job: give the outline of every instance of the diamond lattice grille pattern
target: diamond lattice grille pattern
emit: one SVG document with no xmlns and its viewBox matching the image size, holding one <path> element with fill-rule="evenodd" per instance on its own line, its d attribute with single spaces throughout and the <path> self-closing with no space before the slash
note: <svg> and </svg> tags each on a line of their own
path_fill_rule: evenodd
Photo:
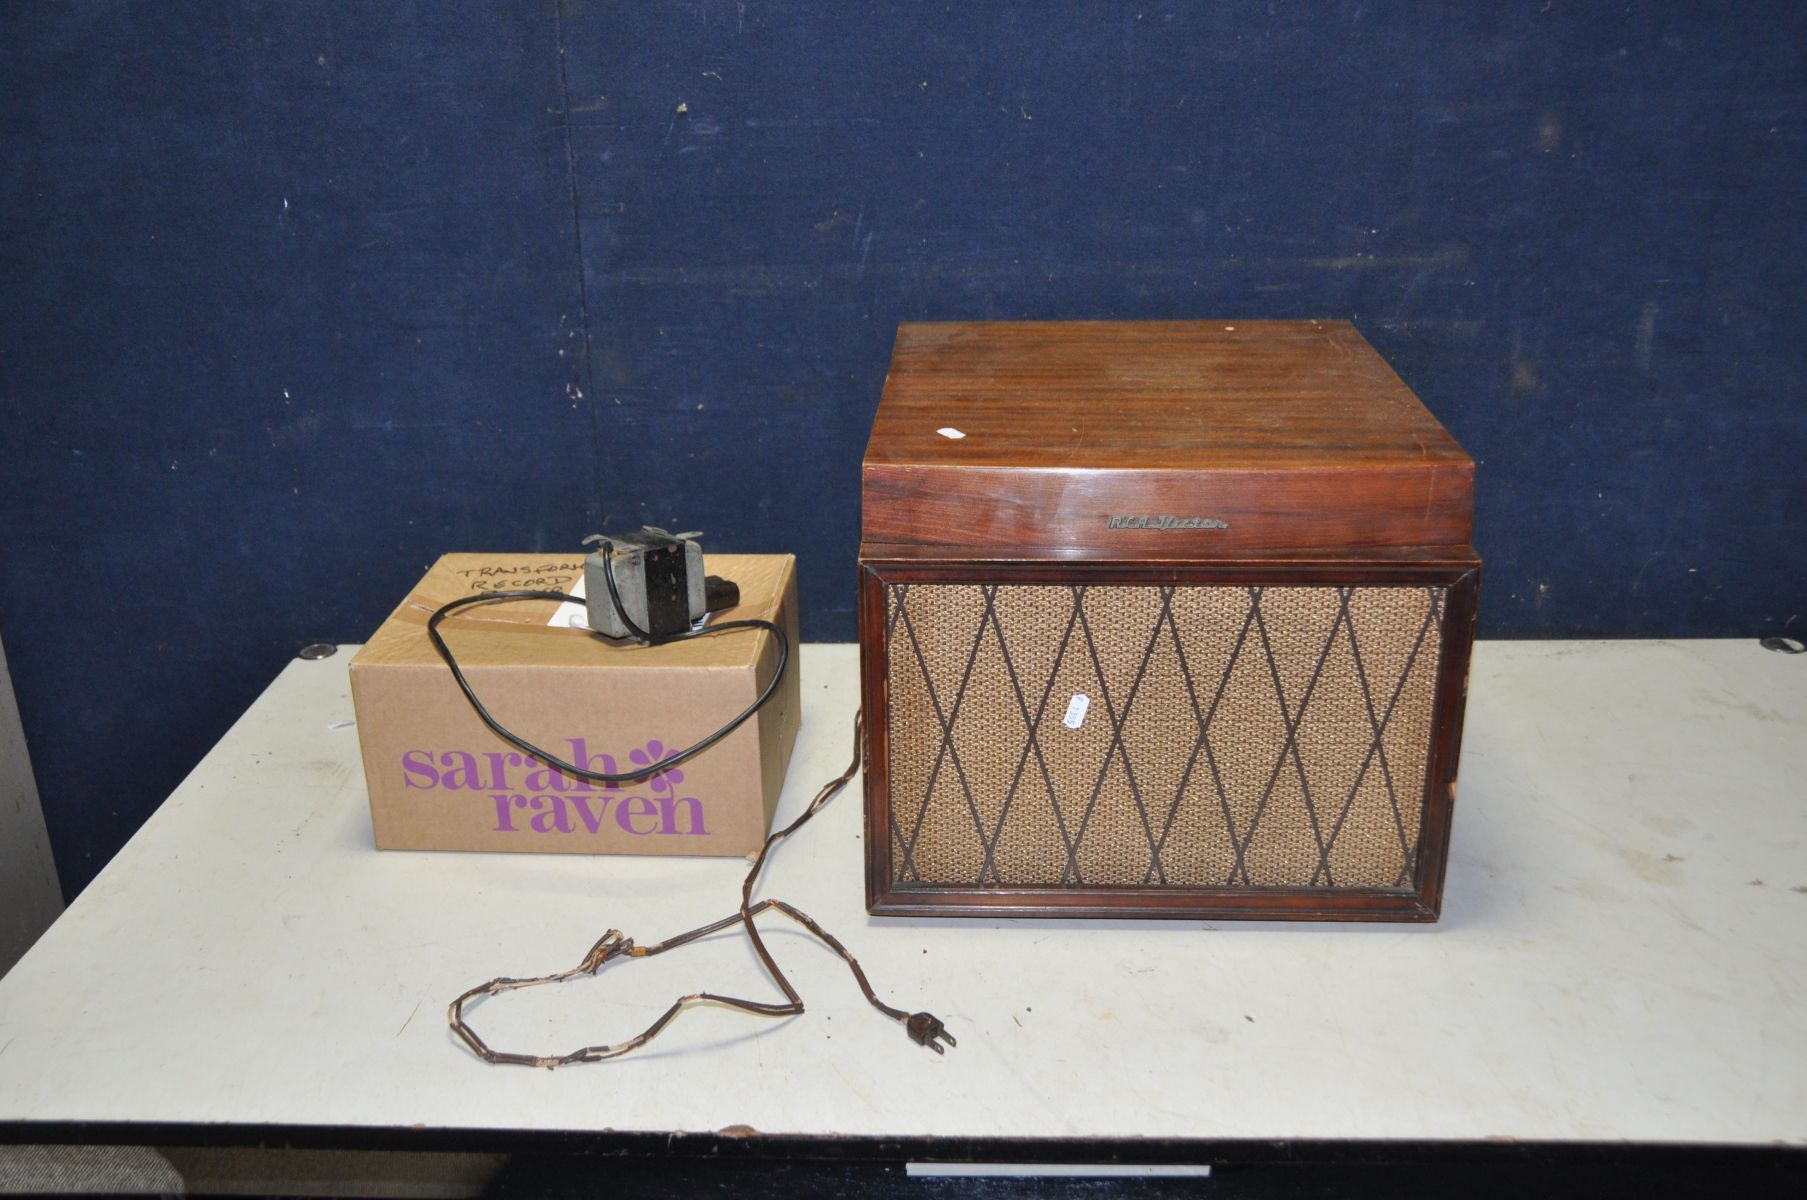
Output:
<svg viewBox="0 0 1807 1200">
<path fill-rule="evenodd" d="M 1411 884 L 1424 802 L 1445 592 L 1441 587 L 1134 586 L 896 583 L 886 587 L 890 820 L 894 879 L 901 884 L 1070 887 L 1109 886 L 1404 888 Z M 1087 696 L 1090 710 L 1077 730 L 1062 722 L 1075 695 Z"/>
</svg>

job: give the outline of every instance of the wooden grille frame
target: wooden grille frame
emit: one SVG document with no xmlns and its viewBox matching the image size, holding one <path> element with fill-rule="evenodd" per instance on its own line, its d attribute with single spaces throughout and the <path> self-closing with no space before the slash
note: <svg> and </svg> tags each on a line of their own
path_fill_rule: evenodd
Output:
<svg viewBox="0 0 1807 1200">
<path fill-rule="evenodd" d="M 1382 552 L 1369 557 L 1290 559 L 1259 556 L 1238 560 L 1152 562 L 1098 559 L 1082 555 L 1065 561 L 952 557 L 941 547 L 931 557 L 917 547 L 867 548 L 859 567 L 862 689 L 866 716 L 865 817 L 867 906 L 873 915 L 1405 921 L 1435 921 L 1440 913 L 1481 564 L 1468 547 Z M 1262 587 L 1349 587 L 1424 586 L 1444 588 L 1444 605 L 1415 869 L 1404 888 L 1123 885 L 1056 887 L 997 884 L 980 887 L 898 881 L 891 830 L 889 699 L 886 588 L 914 583 Z"/>
</svg>

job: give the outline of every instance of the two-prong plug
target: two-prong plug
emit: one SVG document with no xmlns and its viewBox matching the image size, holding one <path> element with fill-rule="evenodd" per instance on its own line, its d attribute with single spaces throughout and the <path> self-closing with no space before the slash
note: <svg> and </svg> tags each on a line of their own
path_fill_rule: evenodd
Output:
<svg viewBox="0 0 1807 1200">
<path fill-rule="evenodd" d="M 918 1012 L 908 1017 L 905 1022 L 906 1030 L 911 1038 L 917 1043 L 932 1049 L 938 1054 L 943 1054 L 944 1050 L 939 1041 L 945 1041 L 949 1047 L 957 1045 L 957 1041 L 945 1028 L 943 1024 L 938 1018 L 927 1012 Z"/>
</svg>

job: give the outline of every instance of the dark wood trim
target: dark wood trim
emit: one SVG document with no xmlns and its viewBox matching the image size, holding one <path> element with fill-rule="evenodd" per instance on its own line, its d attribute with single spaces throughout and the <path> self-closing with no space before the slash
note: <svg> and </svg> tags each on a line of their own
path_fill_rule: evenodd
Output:
<svg viewBox="0 0 1807 1200">
<path fill-rule="evenodd" d="M 1420 829 L 1415 879 L 1417 890 L 1435 920 L 1440 915 L 1454 805 L 1461 738 L 1478 600 L 1480 569 L 1477 565 L 1447 586 L 1439 672 L 1434 708 L 1437 716 L 1431 751 L 1426 765 L 1427 797 Z"/>
<path fill-rule="evenodd" d="M 1229 558 L 1156 560 L 1111 558 L 1055 560 L 995 557 L 976 552 L 920 558 L 877 553 L 896 548 L 863 545 L 859 561 L 862 572 L 877 572 L 890 582 L 917 582 L 1142 584 L 1147 586 L 1276 584 L 1365 585 L 1412 584 L 1452 587 L 1480 568 L 1478 557 L 1470 546 L 1446 547 L 1434 558 L 1372 558 L 1365 555 L 1315 556 L 1237 556 Z"/>
<path fill-rule="evenodd" d="M 1010 887 L 978 889 L 925 885 L 882 886 L 876 901 L 868 901 L 873 916 L 909 916 L 1007 918 L 1131 918 L 1191 920 L 1397 921 L 1430 923 L 1438 915 L 1417 892 L 1411 890 L 1145 887 L 1065 889 Z"/>
<path fill-rule="evenodd" d="M 886 610 L 883 579 L 879 573 L 862 562 L 859 567 L 859 618 L 862 682 L 862 704 L 865 750 L 863 774 L 865 792 L 866 896 L 868 911 L 872 911 L 890 881 L 892 860 L 889 815 L 888 689 L 886 671 Z"/>
<path fill-rule="evenodd" d="M 1469 463 L 1425 462 L 1352 469 L 1348 467 L 1193 470 L 1125 469 L 1055 469 L 1005 465 L 931 469 L 867 461 L 862 470 L 862 532 L 865 539 L 933 545 L 1018 545 L 1056 534 L 1067 547 L 1136 555 L 1151 547 L 1178 547 L 1202 556 L 1269 548 L 1389 546 L 1451 542 L 1467 537 L 1472 526 L 1473 465 Z M 1222 522 L 1222 527 L 1157 531 L 1111 529 L 1112 516 L 1162 513 L 1203 516 Z M 1048 515 L 1060 514 L 1052 530 Z"/>
<path fill-rule="evenodd" d="M 1436 921 L 1440 909 L 1479 578 L 1479 560 L 1470 546 L 1446 547 L 1421 559 L 1271 555 L 1199 562 L 1011 560 L 976 550 L 953 558 L 895 554 L 896 547 L 862 546 L 860 565 L 860 628 L 867 757 L 865 765 L 866 895 L 868 911 L 877 916 L 1228 919 L 1343 921 Z M 1007 887 L 967 888 L 896 884 L 890 832 L 885 585 L 892 582 L 1057 583 L 1172 585 L 1352 585 L 1419 584 L 1446 588 L 1431 754 L 1427 757 L 1425 802 L 1413 886 L 1401 890 L 1141 887 L 1068 889 Z"/>
<path fill-rule="evenodd" d="M 865 540 L 860 544 L 860 562 L 876 565 L 904 567 L 920 564 L 949 563 L 986 566 L 1002 571 L 1017 567 L 1054 571 L 1088 566 L 1134 566 L 1194 569 L 1207 565 L 1233 569 L 1261 569 L 1285 567 L 1378 567 L 1387 564 L 1426 569 L 1441 567 L 1456 570 L 1480 566 L 1476 550 L 1466 543 L 1422 546 L 1326 549 L 1292 548 L 1243 551 L 1200 557 L 1173 543 L 1156 543 L 1130 555 L 1114 550 L 1051 545 L 971 546 L 932 546 Z"/>
</svg>

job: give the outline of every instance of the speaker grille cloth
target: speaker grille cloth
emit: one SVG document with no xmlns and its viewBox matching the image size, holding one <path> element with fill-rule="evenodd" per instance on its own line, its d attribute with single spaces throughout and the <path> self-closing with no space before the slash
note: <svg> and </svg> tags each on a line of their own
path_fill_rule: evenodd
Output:
<svg viewBox="0 0 1807 1200">
<path fill-rule="evenodd" d="M 887 585 L 888 776 L 894 882 L 905 885 L 1403 888 L 1411 883 L 1424 804 L 1445 589 L 1419 586 L 1103 586 L 895 583 Z M 1074 695 L 1087 696 L 1090 710 L 1077 730 L 1062 721 Z"/>
</svg>

